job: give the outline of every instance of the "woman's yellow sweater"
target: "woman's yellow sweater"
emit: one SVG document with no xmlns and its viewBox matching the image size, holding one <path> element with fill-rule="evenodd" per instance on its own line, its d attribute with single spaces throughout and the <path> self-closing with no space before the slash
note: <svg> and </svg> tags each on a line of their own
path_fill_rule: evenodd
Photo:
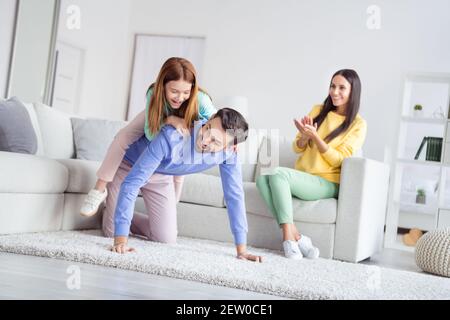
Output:
<svg viewBox="0 0 450 320">
<path fill-rule="evenodd" d="M 353 155 L 354 152 L 361 148 L 365 140 L 367 128 L 366 121 L 358 114 L 351 125 L 347 130 L 336 137 L 328 143 L 329 149 L 324 153 L 320 153 L 317 147 L 314 143 L 308 144 L 303 148 L 297 147 L 297 142 L 301 137 L 301 132 L 298 133 L 293 144 L 294 153 L 302 153 L 296 162 L 295 167 L 297 169 L 311 174 L 320 176 L 334 183 L 340 183 L 340 178 L 341 166 L 344 159 Z M 345 117 L 335 112 L 329 112 L 327 116 L 318 129 L 318 135 L 323 139 L 330 133 L 344 122 Z M 309 115 L 313 119 L 318 115 L 323 107 L 323 105 L 318 105 L 313 107 Z"/>
</svg>

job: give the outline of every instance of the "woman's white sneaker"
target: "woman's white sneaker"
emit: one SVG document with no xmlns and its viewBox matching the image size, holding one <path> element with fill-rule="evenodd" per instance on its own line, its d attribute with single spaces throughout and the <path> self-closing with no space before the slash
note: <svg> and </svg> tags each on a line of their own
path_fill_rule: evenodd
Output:
<svg viewBox="0 0 450 320">
<path fill-rule="evenodd" d="M 311 259 L 315 259 L 319 257 L 320 252 L 318 248 L 313 246 L 310 238 L 306 236 L 302 235 L 301 235 L 300 239 L 297 242 L 299 249 L 303 255 L 307 258 Z"/>
<path fill-rule="evenodd" d="M 298 260 L 303 258 L 303 256 L 296 241 L 288 240 L 284 241 L 283 240 L 283 245 L 284 253 L 286 258 Z"/>
<path fill-rule="evenodd" d="M 105 192 L 101 192 L 95 189 L 90 190 L 90 191 L 86 197 L 84 202 L 81 208 L 80 213 L 81 215 L 89 217 L 95 215 L 97 212 L 102 202 L 106 199 L 107 195 L 107 191 L 105 188 Z"/>
</svg>

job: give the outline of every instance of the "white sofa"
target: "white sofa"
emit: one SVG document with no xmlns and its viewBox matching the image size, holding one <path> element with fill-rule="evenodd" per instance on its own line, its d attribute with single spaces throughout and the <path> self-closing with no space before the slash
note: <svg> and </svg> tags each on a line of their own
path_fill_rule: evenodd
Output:
<svg viewBox="0 0 450 320">
<path fill-rule="evenodd" d="M 78 212 L 86 194 L 95 182 L 99 162 L 75 159 L 75 149 L 70 115 L 41 104 L 26 104 L 38 139 L 38 151 L 36 155 L 28 155 L 4 152 L 0 153 L 0 234 L 64 230 L 96 229 L 101 227 L 101 214 L 89 218 L 81 217 Z M 348 158 L 343 162 L 339 200 L 331 199 L 315 201 L 304 201 L 293 199 L 295 223 L 301 232 L 311 237 L 320 250 L 322 257 L 357 262 L 367 258 L 381 249 L 385 217 L 389 178 L 389 167 L 383 163 L 363 158 Z M 218 168 L 214 168 L 203 173 L 186 176 L 181 199 L 178 205 L 178 235 L 223 241 L 232 241 Z M 244 188 L 249 229 L 248 240 L 249 245 L 272 249 L 281 249 L 281 232 L 259 194 L 254 181 L 264 163 L 261 156 L 271 143 L 267 138 L 259 139 L 252 134 L 246 144 L 240 147 L 240 152 L 249 164 L 243 164 Z M 297 156 L 291 151 L 291 141 L 279 142 L 279 165 L 292 167 Z M 135 210 L 144 211 L 142 199 L 138 199 Z"/>
</svg>

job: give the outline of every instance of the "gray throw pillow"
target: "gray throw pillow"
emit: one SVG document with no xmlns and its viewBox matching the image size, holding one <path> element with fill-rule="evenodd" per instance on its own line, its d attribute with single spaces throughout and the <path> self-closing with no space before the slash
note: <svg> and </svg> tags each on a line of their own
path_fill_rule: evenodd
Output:
<svg viewBox="0 0 450 320">
<path fill-rule="evenodd" d="M 124 121 L 113 121 L 97 119 L 89 119 L 71 118 L 73 130 L 76 153 L 76 158 L 79 159 L 99 161 L 103 160 L 110 145 L 118 131 L 128 123 Z"/>
<path fill-rule="evenodd" d="M 26 108 L 15 96 L 7 100 L 0 101 L 0 151 L 30 154 L 35 154 L 37 151 L 37 137 L 35 132 L 28 112 Z"/>
</svg>

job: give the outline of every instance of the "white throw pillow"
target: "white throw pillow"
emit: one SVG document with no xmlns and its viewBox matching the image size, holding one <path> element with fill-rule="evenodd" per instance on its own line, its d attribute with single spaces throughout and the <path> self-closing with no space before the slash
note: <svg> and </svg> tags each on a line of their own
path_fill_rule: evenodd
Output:
<svg viewBox="0 0 450 320">
<path fill-rule="evenodd" d="M 42 135 L 44 151 L 46 156 L 53 159 L 69 159 L 74 157 L 74 148 L 72 127 L 70 119 L 70 115 L 41 103 L 35 103 L 35 109 L 41 132 Z"/>
</svg>

